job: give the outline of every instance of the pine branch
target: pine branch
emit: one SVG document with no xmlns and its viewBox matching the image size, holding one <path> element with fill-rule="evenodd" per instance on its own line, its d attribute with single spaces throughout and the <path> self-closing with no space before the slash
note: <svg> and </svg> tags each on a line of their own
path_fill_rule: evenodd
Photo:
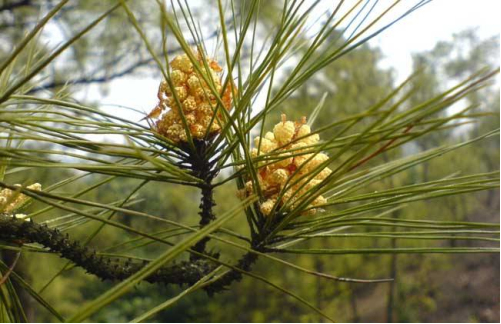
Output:
<svg viewBox="0 0 501 324">
<path fill-rule="evenodd" d="M 126 76 L 132 73 L 136 70 L 140 68 L 149 65 L 154 61 L 149 58 L 147 59 L 141 60 L 132 65 L 112 74 L 100 76 L 93 74 L 68 82 L 55 81 L 55 80 L 46 84 L 32 88 L 26 94 L 32 94 L 44 90 L 48 90 L 68 85 L 96 84 L 106 83 L 118 78 Z"/>
<path fill-rule="evenodd" d="M 240 281 L 243 277 L 242 272 L 236 270 L 232 270 L 220 278 L 220 279 L 203 288 L 208 294 L 210 296 L 214 295 L 214 294 L 225 290 L 232 284 L 236 281 Z M 240 270 L 243 270 L 247 272 L 251 270 L 252 265 L 257 261 L 259 255 L 249 252 L 244 255 L 237 263 L 236 267 Z"/>
<path fill-rule="evenodd" d="M 6 282 L 10 275 L 13 271 L 19 260 L 21 253 L 22 252 L 18 252 L 15 257 L 8 269 L 6 273 L 1 277 L 0 278 L 0 286 L 1 286 Z"/>
<path fill-rule="evenodd" d="M 71 261 L 77 266 L 105 281 L 123 281 L 142 269 L 149 262 L 138 263 L 130 260 L 124 261 L 98 255 L 95 250 L 82 245 L 77 241 L 71 240 L 68 234 L 64 234 L 57 229 L 50 228 L 45 224 L 43 225 L 7 214 L 0 214 L 0 239 L 9 242 L 21 245 L 29 243 L 37 243 L 66 259 Z M 218 264 L 212 261 L 216 260 L 212 255 L 205 258 L 199 257 L 193 260 L 180 262 L 170 266 L 163 267 L 146 278 L 145 281 L 154 284 L 159 284 L 193 285 L 217 268 Z M 259 256 L 252 252 L 248 252 L 231 268 L 233 269 L 203 289 L 211 296 L 225 290 L 235 281 L 240 281 L 243 277 L 241 270 L 248 272 Z M 255 251 L 265 250 L 254 246 Z"/>
<path fill-rule="evenodd" d="M 193 175 L 202 180 L 203 184 L 199 185 L 201 192 L 201 202 L 199 208 L 200 221 L 199 224 L 201 228 L 207 225 L 216 218 L 212 209 L 216 205 L 213 196 L 213 187 L 212 182 L 219 172 L 219 169 L 215 168 L 218 158 L 216 157 L 211 158 L 208 154 L 208 151 L 213 143 L 211 138 L 207 140 L 194 140 L 195 151 L 193 151 L 187 143 L 183 143 L 181 149 L 187 153 L 188 157 L 182 160 L 179 164 L 180 167 L 191 171 Z M 193 246 L 193 250 L 201 253 L 205 253 L 205 247 L 210 238 L 206 237 L 198 242 Z M 192 255 L 190 259 L 195 260 L 200 258 L 196 255 Z"/>
<path fill-rule="evenodd" d="M 1 6 L 0 7 L 0 12 L 3 11 L 11 11 L 17 8 L 21 7 L 30 6 L 32 5 L 32 1 L 30 0 L 21 0 L 17 2 L 10 2 L 6 3 Z"/>
<path fill-rule="evenodd" d="M 36 243 L 40 244 L 51 251 L 57 253 L 63 258 L 70 260 L 77 266 L 85 269 L 87 273 L 93 274 L 102 280 L 119 281 L 123 281 L 143 268 L 148 262 L 141 263 L 133 262 L 130 260 L 124 262 L 116 259 L 99 256 L 96 251 L 80 244 L 76 241 L 70 239 L 68 234 L 64 234 L 57 229 L 51 229 L 45 225 L 41 225 L 34 222 L 16 218 L 6 214 L 0 214 L 0 239 L 10 242 L 14 242 L 19 244 L 32 243 Z M 181 286 L 185 284 L 192 285 L 216 268 L 216 264 L 204 259 L 198 259 L 194 262 L 182 261 L 175 265 L 163 267 L 145 279 L 148 283 L 176 284 Z"/>
<path fill-rule="evenodd" d="M 110 74 L 98 75 L 101 72 L 106 69 L 104 67 L 100 66 L 94 71 L 83 77 L 70 81 L 61 81 L 53 80 L 50 82 L 34 87 L 27 92 L 27 94 L 31 94 L 45 90 L 48 90 L 70 85 L 100 84 L 107 83 L 115 79 L 123 77 L 133 73 L 140 68 L 146 67 L 154 62 L 153 57 L 147 57 L 149 58 L 142 59 L 115 72 Z M 124 55 L 118 57 L 111 62 L 105 63 L 109 66 L 116 66 L 124 60 L 127 62 L 130 58 L 131 52 L 127 51 Z M 180 47 L 167 51 L 167 55 L 171 56 L 182 51 L 182 47 Z M 218 35 L 218 31 L 216 30 L 206 37 L 206 41 L 216 38 Z M 186 43 L 190 46 L 196 46 L 197 44 L 196 40 L 193 40 Z M 233 26 L 230 21 L 227 22 L 231 26 L 230 30 L 232 30 Z"/>
</svg>

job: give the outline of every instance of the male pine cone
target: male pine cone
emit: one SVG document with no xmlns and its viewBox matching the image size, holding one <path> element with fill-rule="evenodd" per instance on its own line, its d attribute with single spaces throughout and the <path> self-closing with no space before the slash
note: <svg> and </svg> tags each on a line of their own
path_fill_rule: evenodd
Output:
<svg viewBox="0 0 501 324">
<path fill-rule="evenodd" d="M 223 90 L 221 77 L 222 67 L 213 59 L 205 58 L 198 52 L 195 56 L 202 75 L 198 72 L 187 54 L 176 56 L 170 63 L 171 70 L 170 75 L 172 89 L 165 80 L 161 82 L 158 92 L 159 103 L 147 117 L 156 119 L 155 128 L 157 132 L 174 142 L 187 142 L 186 124 L 193 139 L 203 139 L 205 136 L 220 132 L 223 114 L 220 109 L 230 110 L 233 87 L 230 82 Z M 223 108 L 218 108 L 218 100 L 210 85 L 217 93 L 221 99 Z M 214 117 L 214 112 L 218 109 L 218 113 Z M 210 84 L 203 78 L 209 80 Z"/>
<path fill-rule="evenodd" d="M 307 153 L 315 150 L 313 146 L 319 141 L 319 134 L 311 134 L 311 129 L 306 123 L 306 116 L 299 122 L 287 121 L 285 114 L 281 114 L 282 121 L 275 125 L 272 132 L 267 132 L 263 138 L 257 137 L 253 140 L 255 147 L 250 151 L 253 158 L 260 156 L 267 158 L 262 162 L 258 162 L 258 171 L 257 176 L 263 200 L 260 206 L 260 210 L 264 216 L 270 215 L 273 210 L 286 204 L 292 209 L 299 203 L 305 194 L 319 185 L 332 171 L 325 165 L 328 159 L 327 155 L 323 153 Z M 318 208 L 312 208 L 326 204 L 326 199 L 319 194 L 314 196 L 303 214 L 315 214 Z M 253 191 L 253 182 L 249 181 L 245 184 L 244 195 L 250 195 Z M 309 175 L 318 171 L 312 179 Z M 275 162 L 269 163 L 272 158 Z"/>
</svg>

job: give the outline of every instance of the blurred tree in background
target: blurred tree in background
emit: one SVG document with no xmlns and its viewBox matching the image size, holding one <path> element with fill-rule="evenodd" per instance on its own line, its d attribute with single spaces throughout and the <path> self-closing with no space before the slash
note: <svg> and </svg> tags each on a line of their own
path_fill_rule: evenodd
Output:
<svg viewBox="0 0 501 324">
<path fill-rule="evenodd" d="M 432 254 L 390 255 L 380 254 L 326 255 L 292 254 L 282 258 L 305 268 L 346 278 L 395 278 L 395 282 L 383 283 L 338 282 L 319 277 L 302 275 L 295 270 L 277 263 L 258 261 L 253 271 L 279 285 L 295 292 L 339 321 L 445 321 L 499 321 L 499 254 L 452 255 Z M 30 84 L 27 93 L 67 95 L 80 91 L 91 84 L 99 84 L 105 92 L 111 80 L 124 77 L 161 76 L 140 37 L 128 20 L 125 10 L 116 10 L 87 37 L 80 40 Z M 313 127 L 317 129 L 357 113 L 362 113 L 390 94 L 396 86 L 394 71 L 381 67 L 382 54 L 379 48 L 364 44 L 315 75 L 266 117 L 265 128 L 269 130 L 283 112 L 294 121 L 322 105 Z M 201 291 L 188 295 L 170 308 L 149 319 L 158 322 L 198 322 L 323 321 L 323 318 L 263 283 L 246 278 L 227 291 L 212 297 Z M 452 40 L 438 42 L 433 50 L 413 54 L 413 71 L 415 75 L 406 86 L 412 93 L 407 104 L 410 108 L 435 96 L 488 65 L 493 69 L 499 64 L 499 38 L 480 39 L 474 30 L 466 30 L 453 36 Z M 97 297 L 114 284 L 100 280 L 54 255 L 38 253 L 36 259 L 25 253 L 15 268 L 38 292 L 64 316 L 70 316 L 80 305 Z M 460 174 L 486 173 L 497 169 L 499 158 L 499 136 L 494 136 L 478 145 L 469 145 L 440 158 L 421 164 L 405 174 L 399 174 L 369 185 L 367 192 L 376 192 L 389 187 L 425 182 Z M 499 83 L 470 94 L 452 108 L 459 110 L 472 104 L 477 115 L 493 113 L 473 123 L 446 128 L 384 154 L 383 159 L 389 161 L 440 146 L 476 137 L 499 126 Z M 390 214 L 396 218 L 405 213 L 405 219 L 417 220 L 423 217 L 448 221 L 499 222 L 499 190 L 488 190 L 449 197 L 412 202 Z M 172 220 L 196 225 L 200 193 L 196 190 L 171 184 L 149 182 L 134 196 L 128 208 L 156 215 L 164 213 Z M 181 292 L 182 288 L 141 283 L 134 291 L 89 318 L 98 322 L 126 322 Z M 1 62 L 18 41 L 40 18 L 40 8 L 46 11 L 56 4 L 52 1 L 0 1 Z M 66 5 L 45 30 L 56 41 L 65 41 L 108 7 L 107 1 L 76 1 Z M 392 247 L 408 247 L 425 246 L 424 241 L 383 235 L 379 237 L 340 237 L 333 241 L 329 238 L 315 238 L 315 246 L 343 248 L 383 247 L 390 239 Z M 116 202 L 132 194 L 132 188 L 142 183 L 139 179 L 118 178 L 80 196 L 86 200 Z M 155 52 L 162 53 L 159 15 L 150 13 L 158 11 L 155 1 L 130 1 L 130 6 L 155 46 Z M 26 183 L 34 179 L 41 183 L 54 183 L 79 174 L 69 170 L 33 168 L 7 176 L 10 183 Z M 114 254 L 114 245 L 137 237 L 106 226 L 91 243 L 93 247 Z M 234 183 L 226 183 L 215 191 L 216 211 L 221 214 L 239 202 Z M 30 321 L 55 321 L 54 317 L 24 292 L 21 296 Z M 275 2 L 264 2 L 256 36 L 264 38 L 264 31 L 280 19 L 272 13 L 280 5 Z M 194 6 L 191 14 L 204 26 L 217 26 L 216 5 Z M 112 219 L 141 230 L 151 230 L 155 223 L 118 213 Z M 91 222 L 65 229 L 76 239 L 82 239 L 101 226 Z M 139 251 L 142 258 L 153 258 L 164 247 L 158 243 L 147 242 Z M 92 175 L 71 188 L 75 193 L 105 179 L 105 175 Z M 348 41 L 340 31 L 329 36 L 321 46 L 325 48 Z M 47 55 L 45 40 L 42 36 L 33 47 L 40 57 Z M 240 233 L 249 233 L 246 222 L 232 222 L 229 228 Z M 226 258 L 240 256 L 240 251 L 228 247 L 224 254 Z M 357 233 L 372 230 L 389 231 L 387 227 L 358 228 Z M 13 255 L 4 250 L 3 255 L 6 264 L 12 264 Z M 334 136 L 341 126 L 322 133 L 322 137 Z M 180 51 L 174 41 L 167 47 L 172 54 Z M 64 211 L 52 210 L 49 218 L 64 216 Z M 28 209 L 37 212 L 43 205 L 35 201 Z M 219 30 L 205 32 L 216 40 Z M 442 244 L 454 246 L 459 240 L 448 240 Z M 449 109 L 443 112 L 444 117 L 455 112 Z M 209 248 L 220 249 L 211 242 Z M 301 246 L 309 246 L 309 240 Z M 51 281 L 60 270 L 61 274 Z"/>
</svg>

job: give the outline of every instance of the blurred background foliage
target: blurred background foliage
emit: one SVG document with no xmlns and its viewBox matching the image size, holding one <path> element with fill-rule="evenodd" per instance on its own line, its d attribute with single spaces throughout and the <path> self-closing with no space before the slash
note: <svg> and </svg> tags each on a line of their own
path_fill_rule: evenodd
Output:
<svg viewBox="0 0 501 324">
<path fill-rule="evenodd" d="M 440 322 L 467 321 L 499 322 L 499 254 L 450 255 L 347 255 L 315 256 L 298 254 L 283 257 L 302 266 L 341 277 L 356 278 L 395 278 L 395 282 L 374 284 L 346 283 L 305 275 L 276 263 L 258 261 L 254 271 L 311 301 L 339 321 L 436 321 Z M 161 76 L 122 10 L 117 10 L 87 37 L 80 40 L 33 84 L 30 92 L 41 94 L 59 91 L 67 83 L 64 92 L 77 93 L 96 83 L 105 92 L 111 80 L 123 77 Z M 382 53 L 378 48 L 366 44 L 326 68 L 310 80 L 267 119 L 270 129 L 282 111 L 294 120 L 308 114 L 325 96 L 324 107 L 313 127 L 317 128 L 372 106 L 388 94 L 395 85 L 394 70 L 381 68 Z M 324 321 L 319 316 L 300 306 L 294 301 L 260 282 L 246 278 L 225 292 L 211 298 L 201 291 L 192 294 L 150 320 L 161 322 L 197 322 Z M 453 82 L 458 81 L 487 65 L 494 67 L 499 63 L 499 38 L 480 39 L 474 30 L 465 30 L 454 35 L 452 40 L 439 41 L 433 50 L 413 54 L 413 71 L 418 73 L 409 86 L 416 90 L 410 103 L 417 103 L 438 94 Z M 45 285 L 68 262 L 55 256 L 38 253 L 36 258 L 24 254 L 16 269 L 52 304 L 64 315 L 70 315 L 81 305 L 97 296 L 113 285 L 86 274 L 80 269 L 68 269 L 44 290 Z M 391 178 L 392 183 L 372 184 L 370 189 L 375 191 L 396 184 L 407 184 L 441 178 L 456 170 L 463 174 L 489 172 L 497 169 L 499 164 L 499 137 L 491 138 L 478 145 L 470 145 Z M 486 191 L 412 203 L 393 214 L 405 213 L 407 219 L 418 219 L 424 216 L 443 220 L 499 222 L 499 190 Z M 425 137 L 389 153 L 384 159 L 392 159 L 462 139 L 470 138 L 499 126 L 499 83 L 467 96 L 465 104 L 476 104 L 478 111 L 496 113 L 491 117 L 483 118 L 477 123 Z M 155 214 L 166 214 L 170 219 L 197 224 L 199 193 L 193 189 L 167 184 L 150 183 L 141 189 L 133 209 Z M 17 0 L 0 0 L 0 61 L 39 18 L 40 7 L 47 9 L 54 5 L 53 1 Z M 93 321 L 119 322 L 128 321 L 180 291 L 178 287 L 166 287 L 142 283 L 135 290 L 92 317 Z M 47 32 L 65 38 L 83 26 L 87 18 L 101 11 L 107 1 L 72 1 L 56 18 Z M 139 180 L 116 179 L 83 196 L 91 200 L 116 201 L 128 195 Z M 36 181 L 45 184 L 55 183 L 73 174 L 56 169 L 33 170 L 8 176 L 11 183 Z M 130 1 L 144 29 L 154 38 L 159 23 L 154 1 Z M 390 238 L 322 238 L 325 247 L 377 247 Z M 217 211 L 226 210 L 237 203 L 235 184 L 229 183 L 216 190 Z M 107 227 L 93 240 L 93 247 L 108 247 L 123 240 L 124 232 Z M 53 317 L 22 292 L 29 320 L 54 321 Z M 263 7 L 259 30 L 264 30 L 279 18 L 273 13 L 278 1 L 265 1 Z M 216 8 L 195 6 L 192 14 L 204 25 L 214 23 Z M 119 220 L 140 229 L 152 228 L 149 222 L 118 214 Z M 96 223 L 69 229 L 71 235 L 78 238 L 96 228 Z M 392 246 L 419 246 L 423 241 L 391 239 Z M 143 257 L 154 256 L 161 245 L 151 244 L 140 250 Z M 245 222 L 234 222 L 230 225 L 239 232 L 247 231 Z M 43 37 L 36 46 L 43 55 L 45 46 Z M 86 180 L 90 184 L 103 177 L 96 175 Z M 241 252 L 229 250 L 228 255 L 238 256 Z M 3 258 L 9 264 L 10 253 L 4 253 Z M 328 47 L 333 39 L 328 39 L 322 46 Z M 29 208 L 37 211 L 37 203 L 33 203 Z M 442 244 L 456 245 L 456 239 Z"/>
</svg>

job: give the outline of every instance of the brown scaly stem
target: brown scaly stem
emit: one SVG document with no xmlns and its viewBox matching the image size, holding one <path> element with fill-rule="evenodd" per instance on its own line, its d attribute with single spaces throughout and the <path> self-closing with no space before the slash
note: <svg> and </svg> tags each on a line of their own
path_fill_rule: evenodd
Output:
<svg viewBox="0 0 501 324">
<path fill-rule="evenodd" d="M 243 277 L 242 273 L 236 270 L 232 270 L 210 285 L 203 289 L 211 296 L 216 293 L 226 290 L 235 281 L 240 281 Z M 269 242 L 265 241 L 270 230 L 266 230 L 263 225 L 261 232 L 254 235 L 251 244 L 251 249 L 258 252 L 264 253 L 272 251 L 265 246 Z M 235 266 L 239 269 L 248 272 L 250 271 L 253 265 L 258 259 L 258 254 L 249 251 L 240 258 Z M 285 214 L 277 214 L 271 226 L 278 224 L 282 218 L 286 216 Z M 265 218 L 262 214 L 260 218 Z"/>
<path fill-rule="evenodd" d="M 207 225 L 216 218 L 213 212 L 213 208 L 216 204 L 213 198 L 213 188 L 212 181 L 217 175 L 219 170 L 215 169 L 214 167 L 217 162 L 217 157 L 210 159 L 207 153 L 210 148 L 212 143 L 212 139 L 206 140 L 194 140 L 195 151 L 186 143 L 181 144 L 181 149 L 188 154 L 187 158 L 183 159 L 179 165 L 182 168 L 190 170 L 193 174 L 195 176 L 204 182 L 198 186 L 201 190 L 201 201 L 199 206 L 200 210 L 200 220 L 199 224 L 201 228 Z M 206 244 L 210 239 L 206 237 L 195 244 L 192 248 L 193 250 L 201 253 L 205 253 Z M 195 260 L 199 259 L 199 256 L 192 254 L 191 256 L 191 260 Z"/>
<path fill-rule="evenodd" d="M 79 243 L 57 229 L 50 228 L 46 225 L 38 224 L 34 222 L 16 218 L 9 214 L 0 214 L 0 240 L 12 243 L 20 246 L 29 243 L 37 243 L 66 259 L 72 261 L 75 265 L 96 276 L 102 280 L 123 281 L 143 268 L 148 262 L 136 262 L 129 259 L 128 261 L 98 255 L 96 251 Z M 208 259 L 201 256 L 194 260 L 182 261 L 170 266 L 164 266 L 144 279 L 146 282 L 153 283 L 185 285 L 193 285 L 218 267 L 216 256 L 208 255 Z M 216 281 L 203 288 L 210 296 L 228 289 L 233 282 L 242 280 L 243 276 L 240 271 L 232 269 Z M 258 255 L 249 251 L 237 261 L 234 267 L 247 272 L 251 270 L 252 265 L 257 261 Z M 260 252 L 270 252 L 263 244 L 263 234 L 255 237 L 251 246 L 253 250 Z"/>
<path fill-rule="evenodd" d="M 214 294 L 228 289 L 231 284 L 236 281 L 240 281 L 243 277 L 242 273 L 235 270 L 230 270 L 227 274 L 223 276 L 219 279 L 208 286 L 204 287 L 204 289 L 208 294 L 209 296 L 213 296 Z M 250 271 L 251 267 L 257 260 L 258 255 L 250 252 L 247 253 L 237 262 L 236 267 L 239 269 L 246 271 Z"/>
<path fill-rule="evenodd" d="M 8 269 L 6 273 L 0 279 L 0 288 L 5 282 L 13 271 L 19 260 L 21 253 L 22 252 L 17 252 L 14 260 L 11 265 Z"/>
<path fill-rule="evenodd" d="M 77 266 L 86 270 L 86 272 L 98 276 L 101 280 L 122 281 L 129 277 L 144 267 L 149 262 L 134 262 L 130 260 L 124 261 L 105 257 L 97 255 L 96 251 L 70 239 L 68 234 L 64 234 L 57 229 L 50 228 L 45 225 L 41 225 L 34 222 L 15 218 L 11 215 L 4 214 L 0 214 L 0 239 L 5 241 L 22 245 L 28 243 L 38 243 L 53 252 L 57 253 L 63 258 L 70 260 Z M 216 268 L 217 264 L 204 259 L 199 259 L 195 261 L 183 261 L 171 266 L 166 266 L 161 268 L 149 276 L 144 280 L 151 283 L 176 284 L 180 285 L 187 284 L 192 285 Z"/>
<path fill-rule="evenodd" d="M 13 218 L 12 215 L 0 214 L 0 239 L 22 245 L 26 243 L 37 243 L 71 261 L 77 266 L 83 268 L 87 273 L 94 274 L 102 280 L 122 281 L 131 276 L 145 266 L 147 262 L 141 263 L 108 258 L 99 255 L 93 250 L 78 243 L 56 229 L 52 229 L 36 223 Z M 177 164 L 182 168 L 191 171 L 193 175 L 202 180 L 203 184 L 198 185 L 202 195 L 200 206 L 200 226 L 204 227 L 216 218 L 212 210 L 215 205 L 213 198 L 213 189 L 212 180 L 216 177 L 219 170 L 214 168 L 217 162 L 217 156 L 209 160 L 206 153 L 210 148 L 212 140 L 194 140 L 196 151 L 191 150 L 186 144 L 180 147 L 188 155 Z M 204 238 L 195 244 L 191 249 L 199 254 L 191 254 L 190 260 L 161 268 L 144 280 L 151 283 L 176 284 L 181 285 L 185 284 L 192 285 L 214 270 L 218 265 L 216 261 L 218 254 L 208 254 L 205 250 L 209 238 Z M 240 271 L 233 269 L 214 282 L 204 288 L 209 295 L 226 290 L 233 282 L 242 280 L 243 276 Z M 234 267 L 245 271 L 249 271 L 258 258 L 257 254 L 248 252 L 237 261 Z M 264 232 L 253 236 L 251 246 L 253 250 L 260 252 L 266 252 L 264 237 Z M 204 258 L 201 254 L 205 254 L 209 259 Z"/>
<path fill-rule="evenodd" d="M 72 261 L 75 265 L 96 276 L 102 280 L 123 281 L 143 268 L 149 262 L 135 262 L 131 260 L 123 261 L 98 255 L 95 250 L 82 245 L 78 242 L 70 239 L 68 234 L 64 234 L 58 230 L 34 222 L 16 218 L 7 214 L 0 214 L 0 240 L 20 245 L 31 243 L 37 243 L 66 259 Z M 146 282 L 153 283 L 185 285 L 193 285 L 218 267 L 218 263 L 199 257 L 197 260 L 183 261 L 170 266 L 164 266 L 144 279 Z M 234 281 L 240 281 L 243 276 L 239 271 L 233 270 L 203 289 L 210 295 L 226 290 Z M 257 255 L 249 252 L 236 263 L 235 267 L 248 272 L 257 259 Z M 264 248 L 254 244 L 253 250 L 264 252 Z"/>
</svg>

